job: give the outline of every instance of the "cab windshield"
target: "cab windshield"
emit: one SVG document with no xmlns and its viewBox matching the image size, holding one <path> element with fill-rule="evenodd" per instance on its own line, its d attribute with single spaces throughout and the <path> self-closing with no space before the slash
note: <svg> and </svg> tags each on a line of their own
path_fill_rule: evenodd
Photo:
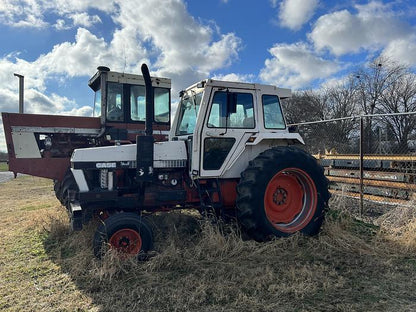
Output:
<svg viewBox="0 0 416 312">
<path fill-rule="evenodd" d="M 191 92 L 191 94 L 187 93 L 183 95 L 179 104 L 178 108 L 180 111 L 179 116 L 179 120 L 178 125 L 176 131 L 176 135 L 189 135 L 193 134 L 200 105 L 203 93 L 195 93 Z"/>
</svg>

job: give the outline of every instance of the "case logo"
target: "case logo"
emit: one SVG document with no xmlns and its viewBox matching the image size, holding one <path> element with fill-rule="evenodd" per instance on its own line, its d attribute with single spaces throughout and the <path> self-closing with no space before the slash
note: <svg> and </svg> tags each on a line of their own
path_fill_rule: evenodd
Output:
<svg viewBox="0 0 416 312">
<path fill-rule="evenodd" d="M 114 162 L 110 163 L 96 163 L 96 168 L 100 169 L 109 168 L 116 168 L 116 163 Z"/>
</svg>

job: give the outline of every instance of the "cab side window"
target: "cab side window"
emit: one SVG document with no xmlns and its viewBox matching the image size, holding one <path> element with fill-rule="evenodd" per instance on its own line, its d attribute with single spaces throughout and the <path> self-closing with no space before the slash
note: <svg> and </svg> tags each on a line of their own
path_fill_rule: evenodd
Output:
<svg viewBox="0 0 416 312">
<path fill-rule="evenodd" d="M 115 83 L 108 83 L 107 98 L 107 119 L 110 121 L 123 121 L 124 119 L 124 113 L 123 109 L 122 100 L 123 89 L 121 84 Z"/>
<path fill-rule="evenodd" d="M 253 97 L 251 93 L 234 93 L 236 96 L 236 112 L 230 114 L 228 118 L 226 117 L 227 113 L 227 92 L 223 91 L 217 91 L 214 95 L 212 102 L 211 110 L 208 121 L 208 127 L 213 128 L 247 128 L 251 129 L 255 127 L 254 114 L 253 101 Z"/>
<path fill-rule="evenodd" d="M 130 91 L 130 99 L 131 115 L 131 119 L 134 121 L 145 121 L 145 87 L 143 86 L 131 86 Z"/>
<path fill-rule="evenodd" d="M 263 109 L 264 119 L 264 127 L 267 129 L 285 129 L 285 124 L 282 112 L 280 105 L 278 96 L 274 95 L 263 95 L 262 98 Z"/>
<path fill-rule="evenodd" d="M 154 118 L 155 122 L 168 123 L 169 123 L 170 119 L 170 105 L 169 107 L 170 99 L 170 91 L 169 89 L 161 88 L 154 88 Z"/>
</svg>

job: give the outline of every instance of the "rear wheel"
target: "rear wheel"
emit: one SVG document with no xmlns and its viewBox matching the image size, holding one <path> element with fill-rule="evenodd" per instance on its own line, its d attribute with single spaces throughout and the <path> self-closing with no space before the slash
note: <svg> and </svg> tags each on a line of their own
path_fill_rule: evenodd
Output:
<svg viewBox="0 0 416 312">
<path fill-rule="evenodd" d="M 98 228 L 95 234 L 93 243 L 94 255 L 98 258 L 100 258 L 110 249 L 116 250 L 123 257 L 134 257 L 143 254 L 152 249 L 153 245 L 152 231 L 149 225 L 139 215 L 132 213 L 118 213 L 107 218 Z"/>
<path fill-rule="evenodd" d="M 243 173 L 237 188 L 237 216 L 242 226 L 250 236 L 261 241 L 274 236 L 287 236 L 299 231 L 307 235 L 314 235 L 319 232 L 324 216 L 324 211 L 330 196 L 328 190 L 328 183 L 322 168 L 313 157 L 301 149 L 294 147 L 276 147 L 262 153 L 252 161 Z"/>
<path fill-rule="evenodd" d="M 54 185 L 54 191 L 57 199 L 60 200 L 61 186 L 61 182 L 57 180 L 55 180 L 53 181 Z"/>
</svg>

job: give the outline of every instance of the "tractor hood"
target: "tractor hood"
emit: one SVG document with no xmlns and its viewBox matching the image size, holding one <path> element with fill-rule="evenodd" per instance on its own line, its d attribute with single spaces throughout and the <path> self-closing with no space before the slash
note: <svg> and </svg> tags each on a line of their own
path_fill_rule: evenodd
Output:
<svg viewBox="0 0 416 312">
<path fill-rule="evenodd" d="M 73 169 L 106 169 L 129 168 L 136 168 L 136 153 L 137 155 L 136 144 L 127 144 L 129 145 L 112 146 L 91 148 L 79 149 L 74 150 L 71 159 L 71 165 Z M 186 166 L 187 156 L 185 142 L 181 141 L 170 141 L 166 142 L 154 142 L 154 155 L 153 168 L 180 168 Z"/>
</svg>

